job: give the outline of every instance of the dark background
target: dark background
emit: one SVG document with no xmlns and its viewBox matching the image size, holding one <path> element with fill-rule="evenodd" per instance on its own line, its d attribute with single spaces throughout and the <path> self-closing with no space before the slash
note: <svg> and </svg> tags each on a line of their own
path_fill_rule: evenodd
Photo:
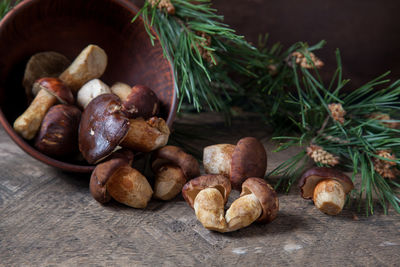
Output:
<svg viewBox="0 0 400 267">
<path fill-rule="evenodd" d="M 265 0 L 213 0 L 214 5 L 219 14 L 225 15 L 225 21 L 240 34 L 246 36 L 247 41 L 256 42 L 260 33 L 270 33 L 270 44 L 280 41 L 286 48 L 298 41 L 303 41 L 314 44 L 323 39 L 328 42 L 324 49 L 316 54 L 326 63 L 323 72 L 330 73 L 336 68 L 334 49 L 339 48 L 341 52 L 345 78 L 351 78 L 353 82 L 350 87 L 364 83 L 389 70 L 392 70 L 391 79 L 400 79 L 400 22 L 398 21 L 400 9 L 400 1 L 395 0 Z M 140 6 L 144 1 L 133 1 Z"/>
</svg>

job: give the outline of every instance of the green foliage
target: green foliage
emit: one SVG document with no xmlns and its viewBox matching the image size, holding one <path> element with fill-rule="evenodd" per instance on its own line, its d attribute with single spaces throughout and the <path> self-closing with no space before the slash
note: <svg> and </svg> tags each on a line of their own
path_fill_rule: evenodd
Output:
<svg viewBox="0 0 400 267">
<path fill-rule="evenodd" d="M 4 0 L 2 0 L 0 3 L 0 20 L 20 1 Z M 15 2 L 14 4 L 12 3 Z"/>
<path fill-rule="evenodd" d="M 342 69 L 339 51 L 336 51 L 338 66 L 330 83 L 326 86 L 316 70 L 310 71 L 303 68 L 298 68 L 293 60 L 293 71 L 294 81 L 297 91 L 288 95 L 280 112 L 291 111 L 285 113 L 294 124 L 299 134 L 295 136 L 281 136 L 273 139 L 286 142 L 277 150 L 283 150 L 291 146 L 304 146 L 312 144 L 321 146 L 324 150 L 340 157 L 340 166 L 353 172 L 353 180 L 357 179 L 355 174 L 360 173 L 360 188 L 356 194 L 360 200 L 365 197 L 366 203 L 365 207 L 367 215 L 374 212 L 373 196 L 377 197 L 385 212 L 387 212 L 387 203 L 390 203 L 395 210 L 400 213 L 400 200 L 398 190 L 400 186 L 393 180 L 383 178 L 374 169 L 373 158 L 389 161 L 376 155 L 377 151 L 384 150 L 391 150 L 396 157 L 395 163 L 400 166 L 400 130 L 389 128 L 384 122 L 400 122 L 396 120 L 384 121 L 372 118 L 370 114 L 386 114 L 393 118 L 399 114 L 400 80 L 378 90 L 374 90 L 379 86 L 385 86 L 389 81 L 385 79 L 387 73 L 369 82 L 350 93 L 342 92 L 348 81 L 342 78 Z M 282 176 L 277 185 L 286 185 L 286 191 L 296 181 L 303 169 L 308 158 L 304 150 L 297 155 L 282 164 L 269 175 L 277 175 Z M 332 103 L 340 103 L 347 113 L 343 124 L 331 118 L 328 105 Z"/>
</svg>

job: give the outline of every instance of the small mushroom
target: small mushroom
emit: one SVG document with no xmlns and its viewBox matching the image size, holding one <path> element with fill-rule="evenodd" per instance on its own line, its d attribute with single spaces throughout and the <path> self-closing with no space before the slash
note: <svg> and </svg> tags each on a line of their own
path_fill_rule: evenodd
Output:
<svg viewBox="0 0 400 267">
<path fill-rule="evenodd" d="M 182 190 L 182 194 L 187 203 L 193 208 L 198 219 L 206 229 L 222 232 L 226 232 L 227 226 L 224 215 L 224 206 L 228 199 L 231 189 L 231 184 L 228 178 L 222 175 L 214 175 L 210 174 L 208 175 L 204 175 L 191 180 L 185 184 Z"/>
<path fill-rule="evenodd" d="M 336 215 L 341 212 L 345 203 L 346 196 L 350 191 L 354 189 L 354 184 L 348 176 L 336 169 L 324 167 L 314 167 L 305 172 L 302 176 L 299 182 L 299 186 L 301 190 L 301 196 L 306 199 L 313 199 L 315 206 L 321 211 L 330 215 Z"/>
<path fill-rule="evenodd" d="M 153 154 L 152 168 L 156 175 L 154 190 L 154 197 L 164 200 L 170 200 L 180 193 L 185 183 L 189 180 L 200 175 L 200 170 L 198 162 L 193 156 L 186 153 L 180 148 L 175 146 L 166 146 L 159 149 Z"/>
<path fill-rule="evenodd" d="M 203 159 L 204 168 L 206 173 L 215 174 L 222 174 L 230 178 L 233 187 L 238 189 L 245 180 L 250 177 L 264 177 L 267 166 L 267 155 L 263 145 L 256 139 L 252 137 L 247 137 L 240 140 L 235 146 L 230 144 L 221 144 L 210 146 L 204 148 Z"/>
<path fill-rule="evenodd" d="M 129 120 L 126 115 L 122 110 L 121 102 L 117 95 L 111 94 L 102 94 L 93 99 L 87 106 L 82 115 L 79 131 L 79 148 L 84 158 L 91 164 L 98 162 L 107 157 L 119 146 L 142 152 L 149 152 L 163 146 L 167 143 L 169 135 L 169 129 L 164 120 L 160 118 L 152 118 L 147 121 L 140 119 L 133 119 Z"/>
<path fill-rule="evenodd" d="M 69 88 L 64 85 L 62 81 L 56 78 L 42 78 L 34 83 L 34 88 L 38 88 L 38 93 L 30 105 L 24 113 L 16 119 L 14 123 L 14 127 L 15 131 L 21 135 L 24 139 L 30 140 L 34 138 L 36 134 L 39 129 L 43 119 L 49 108 L 59 102 L 65 104 L 73 104 L 74 100 L 73 96 Z"/>
<path fill-rule="evenodd" d="M 99 95 L 104 94 L 111 93 L 109 86 L 105 84 L 105 83 L 98 79 L 93 79 L 88 82 L 82 86 L 82 88 L 78 91 L 77 98 L 77 104 L 84 110 L 89 103 L 89 102 L 95 98 Z"/>
<path fill-rule="evenodd" d="M 37 149 L 47 155 L 59 157 L 64 156 L 72 155 L 78 151 L 78 129 L 81 115 L 81 111 L 76 107 L 72 105 L 59 104 L 51 107 L 45 116 L 34 144 Z"/>
<path fill-rule="evenodd" d="M 248 178 L 242 185 L 242 191 L 239 198 L 232 203 L 230 207 L 226 212 L 225 219 L 226 219 L 227 227 L 226 232 L 234 231 L 246 227 L 256 221 L 262 223 L 266 223 L 270 222 L 276 218 L 279 207 L 279 201 L 276 193 L 270 185 L 264 180 L 260 178 Z"/>
<path fill-rule="evenodd" d="M 145 208 L 150 200 L 153 193 L 151 187 L 146 178 L 138 171 L 130 166 L 129 158 L 121 154 L 101 164 L 97 165 L 91 176 L 90 183 L 90 191 L 95 200 L 103 204 L 109 202 L 113 198 L 117 201 L 133 208 Z"/>
<path fill-rule="evenodd" d="M 94 45 L 89 45 L 84 49 L 67 69 L 61 74 L 59 78 L 69 87 L 75 95 L 77 92 L 84 84 L 93 79 L 100 78 L 105 71 L 107 64 L 108 59 L 106 54 L 104 50 L 98 46 Z"/>
<path fill-rule="evenodd" d="M 69 59 L 63 55 L 56 52 L 51 51 L 47 52 L 41 52 L 34 55 L 30 58 L 26 66 L 24 75 L 23 80 L 23 84 L 27 96 L 30 100 L 38 93 L 36 90 L 32 92 L 32 87 L 35 81 L 41 78 L 46 77 L 57 77 L 72 63 Z"/>
</svg>

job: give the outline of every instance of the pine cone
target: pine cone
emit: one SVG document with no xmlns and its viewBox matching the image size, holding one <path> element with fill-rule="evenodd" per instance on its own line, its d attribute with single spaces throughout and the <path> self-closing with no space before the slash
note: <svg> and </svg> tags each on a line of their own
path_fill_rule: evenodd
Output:
<svg viewBox="0 0 400 267">
<path fill-rule="evenodd" d="M 153 7 L 158 4 L 158 9 L 163 10 L 163 9 L 167 11 L 168 14 L 173 15 L 175 14 L 175 8 L 171 2 L 170 0 L 148 0 L 148 1 L 152 6 Z"/>
<path fill-rule="evenodd" d="M 368 117 L 371 119 L 375 119 L 381 121 L 388 121 L 392 119 L 388 114 L 380 113 L 373 113 Z M 400 124 L 397 122 L 382 122 L 383 125 L 389 128 L 395 129 L 399 128 Z"/>
<path fill-rule="evenodd" d="M 399 171 L 396 167 L 396 162 L 383 160 L 377 158 L 373 158 L 374 167 L 375 171 L 385 178 L 392 179 L 397 178 L 395 177 L 400 175 Z M 380 157 L 392 160 L 396 160 L 395 155 L 394 156 L 390 150 L 379 150 L 381 151 L 377 151 L 376 155 L 380 156 Z"/>
<path fill-rule="evenodd" d="M 332 118 L 336 121 L 341 122 L 339 123 L 343 124 L 345 120 L 344 117 L 346 115 L 346 111 L 345 111 L 340 103 L 332 103 L 334 104 L 329 104 L 328 107 L 331 113 Z"/>
<path fill-rule="evenodd" d="M 328 165 L 333 166 L 337 165 L 339 162 L 339 158 L 330 153 L 326 151 L 320 146 L 314 145 L 309 145 L 311 146 L 307 147 L 307 152 L 308 156 L 314 160 L 314 162 L 319 163 L 317 162 Z"/>
<path fill-rule="evenodd" d="M 313 64 L 310 63 L 303 53 L 296 51 L 291 54 L 292 57 L 295 57 L 295 62 L 302 67 L 308 69 L 313 69 L 314 67 L 314 66 L 318 69 L 322 68 L 324 65 L 323 61 L 322 61 L 317 57 L 316 57 L 314 53 L 310 52 L 307 52 L 310 54 L 308 54 Z"/>
<path fill-rule="evenodd" d="M 201 44 L 196 43 L 197 48 L 199 51 L 203 59 L 207 61 L 208 62 L 212 63 L 211 51 L 205 49 L 202 47 L 210 47 L 211 45 L 211 36 L 207 34 L 204 32 L 196 32 L 197 35 L 205 39 L 199 43 Z"/>
</svg>

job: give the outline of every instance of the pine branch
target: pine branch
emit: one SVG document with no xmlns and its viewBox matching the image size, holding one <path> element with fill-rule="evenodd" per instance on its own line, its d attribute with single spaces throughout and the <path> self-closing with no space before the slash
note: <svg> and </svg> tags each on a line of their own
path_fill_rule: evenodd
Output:
<svg viewBox="0 0 400 267">
<path fill-rule="evenodd" d="M 2 0 L 0 3 L 0 20 L 3 19 L 4 16 L 16 5 L 20 2 L 20 0 L 16 1 L 8 0 Z"/>
<path fill-rule="evenodd" d="M 322 148 L 325 152 L 340 157 L 340 167 L 353 172 L 353 180 L 357 179 L 355 174 L 360 173 L 360 189 L 356 193 L 360 201 L 365 199 L 366 215 L 374 213 L 373 195 L 377 197 L 386 214 L 389 203 L 399 214 L 400 210 L 399 184 L 394 180 L 399 178 L 400 156 L 400 130 L 395 128 L 400 125 L 399 119 L 393 119 L 399 114 L 400 80 L 386 87 L 376 91 L 377 87 L 386 85 L 389 81 L 385 79 L 388 73 L 377 78 L 348 94 L 341 92 L 348 81 L 342 79 L 342 69 L 339 51 L 337 51 L 337 58 L 338 66 L 331 82 L 327 86 L 322 82 L 316 69 L 313 70 L 314 75 L 308 70 L 297 66 L 293 59 L 292 64 L 297 94 L 291 94 L 285 102 L 290 105 L 290 119 L 296 126 L 300 137 L 281 136 L 273 139 L 287 141 L 280 149 L 285 149 L 292 146 L 306 146 L 315 145 Z M 285 184 L 287 191 L 300 175 L 285 176 L 286 173 L 297 174 L 304 165 L 296 163 L 308 159 L 307 155 L 303 152 L 283 163 L 269 175 L 283 175 L 277 185 Z M 336 107 L 344 108 L 342 114 L 337 110 L 331 110 L 333 102 Z M 327 165 L 320 162 L 314 162 L 319 166 Z M 288 109 L 287 105 L 281 109 Z M 379 154 L 390 155 L 384 157 Z"/>
</svg>

